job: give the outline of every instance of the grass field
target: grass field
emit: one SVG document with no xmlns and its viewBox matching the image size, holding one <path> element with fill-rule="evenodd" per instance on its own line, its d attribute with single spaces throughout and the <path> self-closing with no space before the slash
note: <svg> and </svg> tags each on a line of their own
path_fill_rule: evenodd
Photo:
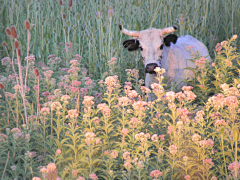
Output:
<svg viewBox="0 0 240 180">
<path fill-rule="evenodd" d="M 240 57 L 239 53 L 240 17 L 240 0 L 159 0 L 131 0 L 127 1 L 89 0 L 0 0 L 0 57 L 1 61 L 0 70 L 0 179 L 66 180 L 105 179 L 144 179 L 193 179 L 235 179 L 240 179 L 239 135 L 240 101 Z M 140 52 L 126 52 L 121 43 L 129 38 L 119 31 L 118 23 L 123 24 L 125 28 L 132 30 L 143 30 L 151 27 L 162 28 L 174 25 L 179 27 L 175 33 L 179 36 L 189 34 L 200 40 L 208 47 L 212 62 L 201 61 L 193 71 L 195 77 L 185 81 L 189 84 L 178 91 L 173 83 L 167 87 L 162 81 L 162 69 L 157 73 L 158 81 L 150 90 L 144 87 L 144 71 Z M 151 103 L 147 100 L 149 90 L 156 94 L 157 99 Z M 194 55 L 192 61 L 197 62 L 201 57 Z"/>
</svg>

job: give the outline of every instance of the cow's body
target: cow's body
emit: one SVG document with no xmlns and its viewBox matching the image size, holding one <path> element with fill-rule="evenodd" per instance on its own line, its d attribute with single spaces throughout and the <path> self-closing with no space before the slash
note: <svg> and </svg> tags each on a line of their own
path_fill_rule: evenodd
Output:
<svg viewBox="0 0 240 180">
<path fill-rule="evenodd" d="M 189 35 L 185 35 L 178 38 L 177 42 L 175 44 L 171 43 L 170 47 L 163 47 L 163 51 L 161 63 L 161 68 L 164 68 L 166 71 L 165 76 L 168 77 L 172 78 L 176 81 L 180 81 L 186 78 L 185 69 L 185 68 L 189 67 L 194 68 L 196 67 L 196 64 L 191 62 L 192 61 L 188 61 L 193 58 L 192 54 L 197 52 L 195 51 L 199 51 L 199 55 L 202 57 L 206 57 L 209 61 L 210 59 L 207 47 L 200 41 Z"/>
<path fill-rule="evenodd" d="M 141 49 L 141 54 L 143 58 L 143 63 L 145 67 L 146 74 L 145 79 L 145 86 L 149 88 L 152 83 L 157 81 L 155 80 L 156 75 L 154 71 L 155 67 L 159 67 L 163 68 L 167 71 L 163 76 L 171 78 L 175 81 L 181 82 L 182 80 L 186 78 L 186 67 L 196 68 L 196 64 L 189 61 L 192 57 L 191 55 L 198 51 L 200 56 L 205 57 L 210 60 L 209 54 L 207 49 L 205 45 L 201 42 L 189 35 L 183 36 L 179 38 L 175 35 L 169 35 L 165 37 L 163 36 L 168 33 L 174 32 L 178 28 L 175 26 L 171 27 L 162 29 L 158 29 L 152 28 L 146 30 L 140 31 L 131 31 L 124 29 L 120 24 L 120 28 L 124 34 L 137 37 L 136 39 L 128 40 L 123 43 L 124 47 L 131 51 Z M 154 100 L 150 96 L 149 100 Z"/>
</svg>

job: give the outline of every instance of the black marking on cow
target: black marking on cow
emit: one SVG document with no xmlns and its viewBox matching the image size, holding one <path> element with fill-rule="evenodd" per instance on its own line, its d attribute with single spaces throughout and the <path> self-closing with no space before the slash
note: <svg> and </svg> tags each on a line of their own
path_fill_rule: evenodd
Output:
<svg viewBox="0 0 240 180">
<path fill-rule="evenodd" d="M 164 44 L 169 47 L 171 44 L 171 42 L 175 44 L 178 38 L 178 36 L 174 34 L 171 34 L 167 36 L 164 38 Z"/>
<path fill-rule="evenodd" d="M 119 22 L 119 28 L 122 32 L 122 26 Z"/>
<path fill-rule="evenodd" d="M 138 49 L 139 47 L 139 41 L 135 39 L 129 39 L 131 40 L 127 40 L 123 42 L 123 44 L 124 48 L 128 48 L 128 51 L 134 51 Z"/>
<path fill-rule="evenodd" d="M 164 49 L 163 48 L 163 43 L 160 47 L 160 50 Z"/>
</svg>

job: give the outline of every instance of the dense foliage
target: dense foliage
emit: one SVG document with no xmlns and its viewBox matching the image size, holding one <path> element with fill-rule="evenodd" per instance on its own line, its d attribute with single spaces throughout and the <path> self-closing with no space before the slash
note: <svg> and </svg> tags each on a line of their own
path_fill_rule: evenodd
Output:
<svg viewBox="0 0 240 180">
<path fill-rule="evenodd" d="M 236 25 L 239 19 L 235 18 L 239 5 L 238 1 L 227 2 L 223 1 L 176 1 L 130 1 L 131 7 L 122 1 L 33 1 L 29 0 L 22 2 L 13 0 L 1 2 L 1 12 L 5 15 L 1 25 L 2 40 L 0 87 L 0 171 L 1 179 L 45 179 L 49 180 L 62 179 L 78 180 L 91 179 L 188 179 L 240 179 L 239 151 L 238 147 L 239 135 L 240 102 L 239 55 L 237 51 L 238 36 L 239 30 Z M 163 75 L 164 69 L 156 68 L 158 83 L 151 84 L 151 90 L 145 87 L 138 52 L 125 54 L 121 46 L 123 37 L 117 29 L 117 22 L 124 22 L 129 29 L 144 29 L 151 26 L 164 27 L 174 24 L 179 24 L 179 35 L 192 34 L 207 44 L 212 56 L 212 62 L 207 61 L 205 57 L 200 57 L 198 53 L 192 54 L 192 61 L 196 63 L 196 68 L 185 70 L 194 76 L 185 80 L 186 85 L 179 89 L 176 82 L 165 82 Z M 147 101 L 148 93 L 153 93 L 157 96 L 155 101 Z M 225 6 L 224 17 L 216 9 Z M 208 29 L 216 29 L 210 33 Z M 223 41 L 222 37 L 228 40 Z"/>
</svg>

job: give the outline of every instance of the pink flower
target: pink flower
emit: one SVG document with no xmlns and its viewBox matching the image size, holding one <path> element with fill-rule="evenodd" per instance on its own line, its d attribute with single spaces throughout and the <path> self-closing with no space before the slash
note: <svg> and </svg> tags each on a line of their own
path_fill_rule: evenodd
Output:
<svg viewBox="0 0 240 180">
<path fill-rule="evenodd" d="M 190 91 L 194 88 L 191 86 L 183 86 L 182 89 L 184 91 Z"/>
<path fill-rule="evenodd" d="M 128 160 L 130 159 L 130 152 L 127 151 L 123 153 L 123 159 Z"/>
<path fill-rule="evenodd" d="M 81 85 L 81 82 L 76 80 L 75 80 L 73 81 L 72 82 L 72 86 L 78 87 L 77 86 Z"/>
<path fill-rule="evenodd" d="M 166 100 L 167 99 L 169 103 L 173 103 L 175 99 L 176 95 L 175 92 L 171 91 L 167 92 L 165 96 L 166 96 Z"/>
<path fill-rule="evenodd" d="M 109 150 L 104 151 L 105 154 L 108 155 L 109 154 Z"/>
<path fill-rule="evenodd" d="M 109 9 L 108 12 L 108 13 L 110 16 L 113 15 L 114 11 L 113 9 Z"/>
<path fill-rule="evenodd" d="M 47 97 L 48 96 L 52 93 L 49 93 L 49 91 L 46 91 L 42 93 L 42 95 Z"/>
<path fill-rule="evenodd" d="M 85 180 L 85 178 L 81 176 L 79 176 L 77 180 Z"/>
<path fill-rule="evenodd" d="M 216 51 L 219 52 L 222 50 L 221 44 L 220 43 L 216 43 L 218 44 L 215 46 Z"/>
<path fill-rule="evenodd" d="M 79 117 L 78 116 L 78 114 L 77 109 L 72 109 L 68 111 L 68 116 L 67 114 L 66 118 L 71 118 L 71 119 Z"/>
<path fill-rule="evenodd" d="M 187 180 L 190 180 L 191 178 L 191 176 L 190 175 L 186 175 L 184 178 Z"/>
<path fill-rule="evenodd" d="M 92 96 L 84 96 L 84 99 L 82 103 L 83 104 L 88 107 L 92 106 L 94 103 L 93 101 L 94 97 Z"/>
<path fill-rule="evenodd" d="M 40 113 L 42 113 L 46 116 L 48 114 L 50 114 L 50 109 L 45 107 L 44 107 L 42 109 L 41 107 Z"/>
<path fill-rule="evenodd" d="M 37 177 L 33 177 L 33 179 L 31 180 L 41 180 L 41 178 Z"/>
<path fill-rule="evenodd" d="M 136 118 L 134 117 L 130 119 L 130 127 L 132 128 L 136 128 L 141 122 Z"/>
<path fill-rule="evenodd" d="M 78 60 L 82 58 L 83 57 L 77 54 L 75 55 L 74 55 L 77 60 L 78 58 Z"/>
<path fill-rule="evenodd" d="M 9 138 L 8 137 L 8 136 L 4 134 L 0 133 L 0 141 L 4 141 Z"/>
<path fill-rule="evenodd" d="M 118 76 L 108 76 L 105 80 L 105 84 L 109 87 L 113 87 L 116 86 L 118 80 Z"/>
<path fill-rule="evenodd" d="M 61 149 L 57 149 L 56 154 L 56 155 L 60 155 L 61 153 Z"/>
<path fill-rule="evenodd" d="M 174 145 L 170 145 L 172 146 L 169 146 L 169 150 L 172 155 L 175 155 L 177 153 L 178 147 Z"/>
<path fill-rule="evenodd" d="M 52 171 L 56 170 L 56 166 L 55 163 L 50 163 L 47 165 L 47 169 L 50 171 Z"/>
<path fill-rule="evenodd" d="M 103 143 L 102 142 L 100 138 L 96 138 L 96 143 L 95 141 L 96 145 Z"/>
<path fill-rule="evenodd" d="M 10 131 L 13 133 L 21 133 L 21 130 L 18 128 L 14 128 Z"/>
<path fill-rule="evenodd" d="M 237 35 L 233 35 L 232 38 L 232 39 L 236 40 L 234 39 L 237 39 L 238 36 Z"/>
<path fill-rule="evenodd" d="M 239 176 L 240 163 L 238 162 L 234 162 L 228 165 L 228 170 L 230 170 L 233 176 L 235 173 L 235 164 L 237 168 L 238 176 Z"/>
<path fill-rule="evenodd" d="M 125 136 L 127 135 L 129 131 L 127 130 L 129 129 L 123 128 L 121 132 L 122 135 Z"/>
<path fill-rule="evenodd" d="M 78 173 L 78 171 L 74 169 L 72 171 L 73 178 L 76 178 Z"/>
<path fill-rule="evenodd" d="M 131 90 L 128 92 L 128 96 L 133 99 L 134 97 L 135 99 L 138 95 L 138 94 L 136 90 Z"/>
<path fill-rule="evenodd" d="M 129 161 L 125 161 L 124 164 L 125 168 L 129 169 L 133 166 L 132 165 Z"/>
<path fill-rule="evenodd" d="M 212 159 L 205 159 L 204 161 L 207 168 L 210 169 L 214 164 L 214 162 L 212 162 Z"/>
<path fill-rule="evenodd" d="M 95 175 L 97 174 L 92 173 L 94 174 L 90 174 L 89 177 L 93 180 L 97 180 L 99 178 Z"/>
<path fill-rule="evenodd" d="M 154 142 L 158 142 L 159 138 L 157 134 L 153 134 L 151 138 L 152 141 Z"/>
<path fill-rule="evenodd" d="M 79 88 L 73 87 L 74 86 L 70 87 L 70 90 L 73 94 L 78 92 L 79 90 Z"/>
<path fill-rule="evenodd" d="M 131 103 L 133 102 L 127 97 L 119 97 L 118 100 L 118 104 L 121 106 L 126 106 L 130 104 Z"/>
<path fill-rule="evenodd" d="M 151 170 L 150 176 L 156 178 L 157 178 L 163 175 L 163 173 L 158 170 L 153 170 L 152 172 Z"/>
<path fill-rule="evenodd" d="M 179 19 L 181 24 L 184 22 L 184 18 L 182 17 Z"/>
<path fill-rule="evenodd" d="M 118 154 L 118 152 L 116 151 L 112 151 L 110 155 L 110 157 L 114 159 L 117 158 Z"/>
<path fill-rule="evenodd" d="M 211 180 L 217 180 L 217 179 L 214 175 L 213 177 L 212 175 Z"/>
<path fill-rule="evenodd" d="M 136 101 L 138 102 L 134 102 L 132 105 L 135 111 L 144 111 L 147 107 L 148 103 L 144 101 Z"/>
<path fill-rule="evenodd" d="M 161 135 L 159 135 L 160 140 L 164 141 L 164 139 L 165 135 L 163 134 Z"/>
<path fill-rule="evenodd" d="M 172 127 L 170 126 L 168 126 L 168 129 L 167 134 L 171 134 L 173 131 Z"/>
</svg>

